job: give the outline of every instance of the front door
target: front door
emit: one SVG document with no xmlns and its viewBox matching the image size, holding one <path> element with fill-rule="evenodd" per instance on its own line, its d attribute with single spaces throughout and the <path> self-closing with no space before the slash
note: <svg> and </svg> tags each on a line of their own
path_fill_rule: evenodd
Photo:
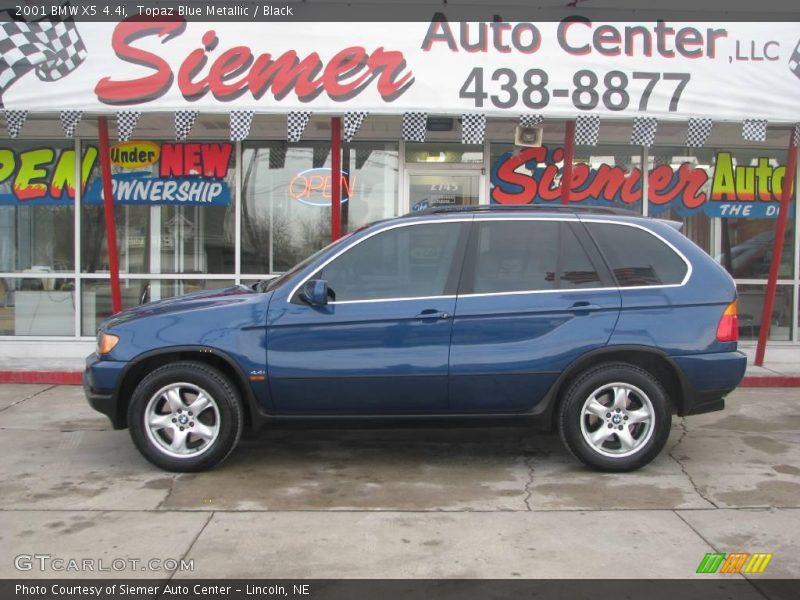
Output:
<svg viewBox="0 0 800 600">
<path fill-rule="evenodd" d="M 331 302 L 324 306 L 310 306 L 296 297 L 277 296 L 270 302 L 267 352 L 268 378 L 276 410 L 280 413 L 374 414 L 443 412 L 447 409 L 448 357 L 457 282 L 466 243 L 468 224 L 464 221 L 402 223 L 363 237 L 323 265 L 311 278 L 325 280 L 332 294 Z"/>
<path fill-rule="evenodd" d="M 414 212 L 420 211 L 435 205 L 455 206 L 460 205 L 476 205 L 480 203 L 483 177 L 479 171 L 471 170 L 434 170 L 419 168 L 413 168 L 406 171 L 406 189 L 409 211 Z"/>
</svg>

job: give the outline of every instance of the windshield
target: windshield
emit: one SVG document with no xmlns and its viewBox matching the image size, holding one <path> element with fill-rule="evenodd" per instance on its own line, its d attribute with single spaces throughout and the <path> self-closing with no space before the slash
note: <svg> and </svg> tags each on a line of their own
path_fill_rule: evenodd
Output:
<svg viewBox="0 0 800 600">
<path fill-rule="evenodd" d="M 256 289 L 262 292 L 271 291 L 277 289 L 296 274 L 334 246 L 338 245 L 351 236 L 354 232 L 347 234 L 316 252 L 297 264 L 289 270 L 270 280 L 262 280 L 258 285 Z"/>
</svg>

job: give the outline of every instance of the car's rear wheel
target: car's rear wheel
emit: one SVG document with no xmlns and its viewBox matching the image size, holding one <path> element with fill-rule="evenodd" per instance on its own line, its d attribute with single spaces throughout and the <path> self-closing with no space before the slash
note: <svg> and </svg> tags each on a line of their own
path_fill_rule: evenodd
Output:
<svg viewBox="0 0 800 600">
<path fill-rule="evenodd" d="M 657 379 L 645 370 L 627 363 L 605 363 L 584 371 L 569 387 L 564 394 L 559 413 L 559 430 L 563 441 L 569 450 L 586 465 L 605 471 L 630 471 L 646 465 L 663 449 L 671 429 L 671 407 L 666 393 Z"/>
<path fill-rule="evenodd" d="M 235 447 L 242 433 L 243 419 L 241 404 L 235 388 L 223 374 L 211 366 L 193 362 L 178 362 L 160 367 L 144 378 L 134 391 L 128 410 L 128 420 L 131 436 L 138 449 L 150 462 L 165 470 L 187 472 L 209 469 L 223 461 Z"/>
</svg>

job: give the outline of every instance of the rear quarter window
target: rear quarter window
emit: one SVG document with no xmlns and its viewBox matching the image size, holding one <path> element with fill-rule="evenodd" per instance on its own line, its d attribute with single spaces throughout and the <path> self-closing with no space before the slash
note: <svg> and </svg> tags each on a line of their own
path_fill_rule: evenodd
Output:
<svg viewBox="0 0 800 600">
<path fill-rule="evenodd" d="M 686 262 L 667 244 L 651 233 L 638 227 L 609 223 L 597 223 L 587 222 L 586 226 L 606 259 L 620 287 L 633 287 L 659 285 L 672 285 L 681 284 L 686 276 L 688 269 Z"/>
</svg>

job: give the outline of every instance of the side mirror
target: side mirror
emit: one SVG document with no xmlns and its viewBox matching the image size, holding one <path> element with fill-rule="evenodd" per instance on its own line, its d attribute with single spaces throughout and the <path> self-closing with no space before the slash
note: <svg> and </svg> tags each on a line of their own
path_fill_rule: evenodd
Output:
<svg viewBox="0 0 800 600">
<path fill-rule="evenodd" d="M 327 305 L 329 292 L 328 288 L 327 281 L 318 279 L 311 279 L 304 284 L 300 293 L 300 299 L 312 306 L 322 306 Z"/>
</svg>

